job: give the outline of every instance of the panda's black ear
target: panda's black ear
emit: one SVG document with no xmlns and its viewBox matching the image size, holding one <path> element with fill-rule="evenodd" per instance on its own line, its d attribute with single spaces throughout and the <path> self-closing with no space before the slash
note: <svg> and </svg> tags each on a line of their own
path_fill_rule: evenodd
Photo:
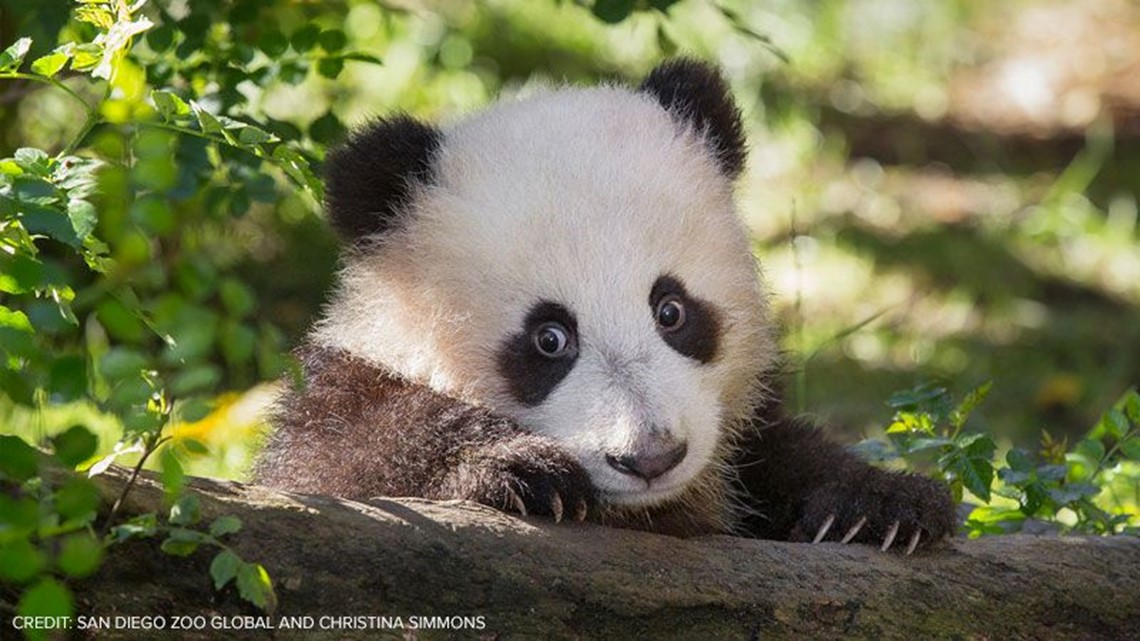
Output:
<svg viewBox="0 0 1140 641">
<path fill-rule="evenodd" d="M 739 111 L 733 100 L 729 86 L 714 67 L 694 59 L 680 58 L 662 63 L 645 78 L 639 87 L 639 91 L 651 95 L 675 118 L 688 124 L 704 134 L 723 173 L 731 179 L 737 178 L 743 169 L 746 154 L 743 128 Z"/>
<path fill-rule="evenodd" d="M 351 244 L 365 237 L 383 234 L 396 226 L 416 183 L 426 183 L 432 180 L 434 160 L 442 141 L 442 131 L 407 116 L 399 116 L 374 121 L 351 133 L 347 139 L 329 153 L 325 166 L 325 208 L 331 224 L 343 241 Z"/>
</svg>

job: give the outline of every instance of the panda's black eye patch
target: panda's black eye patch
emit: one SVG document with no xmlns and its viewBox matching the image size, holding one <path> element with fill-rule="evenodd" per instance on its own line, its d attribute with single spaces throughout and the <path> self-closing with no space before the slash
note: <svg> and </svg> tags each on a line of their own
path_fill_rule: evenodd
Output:
<svg viewBox="0 0 1140 641">
<path fill-rule="evenodd" d="M 709 363 L 715 359 L 719 345 L 720 321 L 717 311 L 710 303 L 689 295 L 680 280 L 666 273 L 657 279 L 650 292 L 649 302 L 659 334 L 668 345 L 683 355 L 703 363 Z"/>
<path fill-rule="evenodd" d="M 548 301 L 541 301 L 533 306 L 527 315 L 519 332 L 508 337 L 499 348 L 497 357 L 499 374 L 503 377 L 512 396 L 520 403 L 527 406 L 535 406 L 542 402 L 572 370 L 578 355 L 578 339 L 576 318 L 569 310 L 560 304 Z"/>
</svg>

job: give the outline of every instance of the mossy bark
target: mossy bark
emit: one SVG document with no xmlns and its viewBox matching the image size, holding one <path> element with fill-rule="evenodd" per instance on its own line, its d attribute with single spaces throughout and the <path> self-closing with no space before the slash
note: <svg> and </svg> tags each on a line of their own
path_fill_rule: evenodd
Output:
<svg viewBox="0 0 1140 641">
<path fill-rule="evenodd" d="M 910 557 L 865 546 L 833 544 L 812 545 L 718 537 L 685 540 L 592 525 L 517 518 L 474 504 L 385 498 L 361 503 L 325 497 L 288 495 L 242 484 L 195 480 L 191 488 L 200 494 L 206 520 L 225 513 L 241 517 L 245 527 L 227 540 L 245 558 L 263 563 L 272 576 L 280 602 L 276 612 L 261 621 L 278 629 L 234 632 L 217 628 L 259 613 L 239 598 L 232 586 L 215 593 L 209 578 L 210 550 L 182 559 L 161 554 L 155 541 L 117 545 L 101 573 L 77 586 L 78 610 L 89 615 L 206 616 L 207 628 L 178 635 L 184 638 L 279 638 L 690 639 L 1126 639 L 1140 634 L 1140 540 L 1125 537 L 1107 538 L 1010 536 L 954 541 Z M 125 505 L 129 514 L 161 509 L 161 487 L 145 475 Z M 412 616 L 483 617 L 464 629 L 407 631 Z M 365 629 L 328 629 L 328 617 L 376 616 Z M 153 630 L 101 629 L 97 638 L 154 638 Z M 116 472 L 99 480 L 108 498 L 117 495 L 126 475 Z M 284 617 L 314 616 L 304 631 L 280 629 Z"/>
</svg>

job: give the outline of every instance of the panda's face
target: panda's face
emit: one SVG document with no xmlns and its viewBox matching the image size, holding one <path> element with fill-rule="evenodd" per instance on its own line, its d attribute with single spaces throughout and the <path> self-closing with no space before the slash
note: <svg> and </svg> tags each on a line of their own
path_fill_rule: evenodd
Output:
<svg viewBox="0 0 1140 641">
<path fill-rule="evenodd" d="M 747 238 L 734 213 L 730 184 L 698 134 L 679 126 L 653 99 L 629 91 L 602 88 L 558 91 L 524 101 L 501 104 L 445 132 L 433 160 L 431 182 L 415 187 L 400 227 L 348 259 L 341 292 L 317 334 L 320 341 L 356 353 L 437 390 L 509 415 L 529 430 L 554 438 L 577 456 L 606 500 L 617 505 L 651 505 L 675 496 L 716 461 L 727 430 L 745 413 L 772 352 L 763 300 Z"/>
</svg>

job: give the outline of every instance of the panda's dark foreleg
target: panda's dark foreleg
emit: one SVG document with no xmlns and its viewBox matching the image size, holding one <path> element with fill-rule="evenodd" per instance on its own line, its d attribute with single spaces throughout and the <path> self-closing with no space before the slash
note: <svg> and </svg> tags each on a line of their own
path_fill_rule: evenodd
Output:
<svg viewBox="0 0 1140 641">
<path fill-rule="evenodd" d="M 878 469 L 863 462 L 842 446 L 829 440 L 815 427 L 802 420 L 782 418 L 754 421 L 743 436 L 735 465 L 749 511 L 742 523 L 744 534 L 757 537 L 796 541 L 823 541 L 858 542 L 879 545 L 884 552 L 897 542 L 909 555 L 917 546 L 938 541 L 953 534 L 956 524 L 954 505 L 947 486 L 927 477 Z"/>
<path fill-rule="evenodd" d="M 571 455 L 549 439 L 527 432 L 509 419 L 395 377 L 387 371 L 335 350 L 309 346 L 297 351 L 305 372 L 305 386 L 287 390 L 279 401 L 272 421 L 275 427 L 253 473 L 255 482 L 285 490 L 360 499 L 382 496 L 410 496 L 431 499 L 469 499 L 504 510 L 582 520 L 594 503 L 594 490 L 587 474 Z"/>
</svg>

